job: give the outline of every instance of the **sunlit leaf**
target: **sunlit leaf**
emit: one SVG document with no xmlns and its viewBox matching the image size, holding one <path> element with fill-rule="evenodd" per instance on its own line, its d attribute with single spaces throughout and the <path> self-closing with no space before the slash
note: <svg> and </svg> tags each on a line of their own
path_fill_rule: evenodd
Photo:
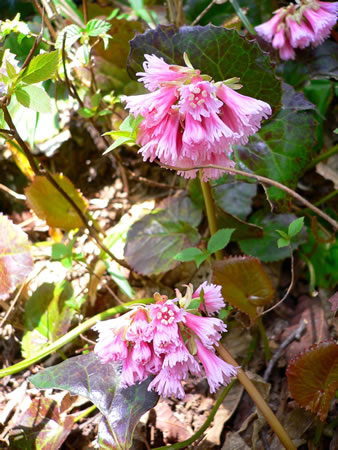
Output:
<svg viewBox="0 0 338 450">
<path fill-rule="evenodd" d="M 24 72 L 20 77 L 20 80 L 27 84 L 32 84 L 41 82 L 46 80 L 52 77 L 55 73 L 57 69 L 58 62 L 59 56 L 59 52 L 56 50 L 49 53 L 40 54 L 34 57 L 27 68 Z"/>
<path fill-rule="evenodd" d="M 169 270 L 175 267 L 180 263 L 173 258 L 176 254 L 185 248 L 198 244 L 200 237 L 199 233 L 195 227 L 199 225 L 202 215 L 200 210 L 194 206 L 191 200 L 187 197 L 174 198 L 163 204 L 163 208 L 145 216 L 141 219 L 133 224 L 128 232 L 125 250 L 125 256 L 128 262 L 137 272 L 148 275 L 161 273 Z"/>
<path fill-rule="evenodd" d="M 318 415 L 322 421 L 325 421 L 329 410 L 331 399 L 333 398 L 338 387 L 338 344 L 333 341 L 327 341 L 315 345 L 299 355 L 289 363 L 287 374 L 289 389 L 292 396 L 302 407 Z"/>
<path fill-rule="evenodd" d="M 256 43 L 251 42 L 240 36 L 237 31 L 211 25 L 203 26 L 184 26 L 178 29 L 173 25 L 160 25 L 154 30 L 149 30 L 144 34 L 136 36 L 130 43 L 131 49 L 128 61 L 128 71 L 131 77 L 135 78 L 135 73 L 143 70 L 144 54 L 153 54 L 164 58 L 166 63 L 184 65 L 183 53 L 186 52 L 192 64 L 196 69 L 200 69 L 202 74 L 208 74 L 216 81 L 220 81 L 235 77 L 239 77 L 243 86 L 239 93 L 266 101 L 274 108 L 280 108 L 281 92 L 280 81 L 275 77 L 274 70 L 268 55 L 262 52 Z"/>
<path fill-rule="evenodd" d="M 250 217 L 250 223 L 252 223 L 263 227 L 264 231 L 264 236 L 260 239 L 247 239 L 239 241 L 240 246 L 242 251 L 246 254 L 258 257 L 261 261 L 268 262 L 281 260 L 290 256 L 290 251 L 289 247 L 278 248 L 277 242 L 281 235 L 276 230 L 281 230 L 287 234 L 289 224 L 297 218 L 294 214 L 266 214 L 263 210 L 259 210 Z M 291 248 L 294 250 L 298 248 L 300 244 L 304 243 L 306 239 L 306 232 L 303 230 L 290 241 Z"/>
<path fill-rule="evenodd" d="M 28 205 L 30 206 L 38 217 L 46 221 L 49 226 L 69 230 L 83 226 L 82 220 L 74 208 L 50 182 L 45 176 L 37 176 L 34 180 L 25 190 Z M 55 180 L 72 199 L 82 212 L 85 212 L 87 208 L 87 202 L 79 191 L 76 189 L 68 178 L 61 174 L 52 175 Z"/>
<path fill-rule="evenodd" d="M 25 107 L 37 112 L 44 113 L 52 113 L 51 101 L 48 95 L 45 90 L 40 87 L 32 85 L 26 85 L 28 86 L 19 87 L 15 90 L 15 94 L 17 99 L 19 103 Z"/>
<path fill-rule="evenodd" d="M 99 426 L 99 441 L 108 442 L 111 448 L 116 448 L 118 441 L 122 448 L 130 448 L 132 442 L 133 432 L 141 416 L 155 405 L 158 399 L 157 393 L 146 391 L 152 377 L 139 384 L 135 384 L 123 390 L 119 385 L 121 376 L 121 363 L 102 364 L 93 352 L 87 354 L 71 358 L 56 366 L 48 368 L 31 377 L 30 381 L 37 387 L 41 389 L 59 388 L 67 390 L 73 394 L 84 396 L 94 403 L 104 416 Z"/>
<path fill-rule="evenodd" d="M 5 300 L 19 283 L 23 282 L 24 280 L 31 271 L 33 267 L 33 262 L 31 254 L 31 246 L 26 235 L 19 226 L 15 225 L 5 216 L 0 213 L 0 299 Z"/>
<path fill-rule="evenodd" d="M 231 305 L 245 313 L 249 316 L 251 321 L 255 320 L 257 313 L 257 306 L 263 306 L 269 304 L 274 298 L 275 294 L 275 290 L 270 279 L 263 268 L 260 262 L 257 258 L 242 256 L 244 257 L 232 257 L 219 261 L 213 262 L 213 282 L 222 286 L 222 294 L 226 303 L 230 303 Z"/>
<path fill-rule="evenodd" d="M 38 397 L 33 399 L 29 407 L 19 419 L 17 423 L 12 429 L 10 436 L 10 449 L 59 449 L 71 431 L 75 417 L 61 415 L 59 407 L 55 400 L 41 397 Z"/>
<path fill-rule="evenodd" d="M 36 354 L 45 346 L 53 342 L 64 335 L 68 331 L 74 312 L 68 305 L 67 302 L 72 300 L 74 294 L 71 286 L 66 280 L 59 283 L 44 283 L 34 292 L 25 305 L 24 319 L 25 329 L 22 341 L 22 353 L 24 358 L 29 358 Z"/>
<path fill-rule="evenodd" d="M 107 33 L 111 27 L 110 23 L 104 20 L 100 19 L 93 19 L 87 22 L 85 29 L 88 35 L 92 37 L 99 36 L 99 35 Z"/>
</svg>

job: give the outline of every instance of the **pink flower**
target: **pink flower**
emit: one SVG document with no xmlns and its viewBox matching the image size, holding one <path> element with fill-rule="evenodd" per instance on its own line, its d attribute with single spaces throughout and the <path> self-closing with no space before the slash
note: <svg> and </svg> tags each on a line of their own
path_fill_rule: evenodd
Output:
<svg viewBox="0 0 338 450">
<path fill-rule="evenodd" d="M 237 369 L 233 366 L 227 363 L 220 358 L 215 355 L 214 351 L 207 348 L 197 339 L 196 341 L 197 349 L 197 355 L 201 362 L 205 370 L 207 379 L 210 387 L 210 392 L 213 393 L 222 385 L 226 385 L 230 383 L 231 377 L 237 375 Z"/>
<path fill-rule="evenodd" d="M 205 308 L 208 315 L 211 315 L 217 312 L 225 306 L 224 300 L 221 293 L 221 286 L 219 286 L 214 284 L 210 284 L 206 281 L 201 284 L 197 290 L 193 293 L 192 298 L 199 298 L 202 288 L 204 293 L 204 305 L 201 302 L 199 310 L 204 312 L 204 306 L 205 305 Z"/>
<path fill-rule="evenodd" d="M 126 334 L 126 340 L 138 343 L 139 342 L 150 342 L 153 337 L 151 327 L 150 329 L 148 318 L 145 309 L 138 309 L 133 320 L 131 324 L 128 328 Z"/>
<path fill-rule="evenodd" d="M 145 87 L 150 91 L 154 91 L 159 88 L 165 86 L 171 85 L 171 83 L 179 82 L 184 82 L 190 76 L 193 71 L 189 68 L 175 65 L 169 65 L 165 62 L 164 62 L 163 58 L 159 58 L 155 55 L 145 55 L 146 60 L 143 65 L 145 72 L 139 72 L 136 74 L 139 78 L 139 81 L 144 83 Z"/>
<path fill-rule="evenodd" d="M 257 131 L 263 118 L 271 114 L 271 108 L 267 103 L 235 93 L 240 85 L 232 85 L 230 80 L 224 82 L 214 83 L 208 76 L 200 75 L 200 71 L 190 67 L 172 66 L 153 55 L 145 55 L 145 72 L 139 73 L 140 79 L 152 93 L 122 98 L 126 106 L 136 118 L 139 114 L 144 118 L 140 125 L 137 139 L 143 159 L 152 161 L 157 157 L 162 164 L 188 169 L 196 166 L 214 164 L 233 168 L 234 162 L 229 159 L 232 152 L 231 145 L 235 143 L 246 143 L 249 136 Z M 205 169 L 203 175 L 204 182 L 211 178 L 218 178 L 224 171 L 216 169 Z M 177 172 L 187 178 L 195 178 L 197 170 Z"/>
<path fill-rule="evenodd" d="M 127 356 L 128 352 L 128 348 L 127 343 L 122 337 L 123 333 L 122 332 L 112 337 L 111 335 L 105 334 L 104 337 L 101 337 L 98 342 L 95 346 L 94 351 L 100 358 L 103 364 L 113 361 L 117 361 L 124 360 Z"/>
<path fill-rule="evenodd" d="M 214 318 L 198 316 L 187 312 L 185 318 L 186 319 L 185 324 L 188 329 L 192 330 L 205 346 L 211 348 L 215 345 L 217 345 L 221 337 L 221 333 L 226 331 L 226 326 L 222 320 Z"/>
<path fill-rule="evenodd" d="M 137 356 L 134 354 L 138 351 L 134 348 L 129 351 L 127 356 L 123 362 L 121 382 L 121 386 L 124 387 L 130 386 L 134 384 L 139 381 L 140 382 L 146 379 L 148 375 L 143 365 L 136 362 Z"/>
<path fill-rule="evenodd" d="M 185 396 L 185 393 L 182 385 L 181 380 L 176 374 L 176 370 L 167 368 L 161 370 L 148 386 L 148 391 L 154 390 L 160 395 L 164 397 L 169 397 L 172 395 L 182 400 Z"/>
<path fill-rule="evenodd" d="M 272 42 L 272 46 L 279 50 L 280 58 L 286 60 L 295 58 L 295 53 L 293 49 L 298 48 L 302 49 L 310 45 L 315 47 L 322 43 L 329 35 L 336 22 L 338 7 L 338 2 L 329 3 L 316 0 L 301 0 L 294 4 L 290 4 L 288 7 L 279 9 L 274 17 L 267 22 L 260 25 L 255 28 L 258 34 L 268 42 Z"/>
</svg>

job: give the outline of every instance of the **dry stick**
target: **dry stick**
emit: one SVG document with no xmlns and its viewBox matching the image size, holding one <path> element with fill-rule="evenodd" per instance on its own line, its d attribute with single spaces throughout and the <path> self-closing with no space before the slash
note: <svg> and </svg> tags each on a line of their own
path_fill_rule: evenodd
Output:
<svg viewBox="0 0 338 450">
<path fill-rule="evenodd" d="M 87 24 L 88 18 L 88 9 L 87 2 L 86 0 L 82 0 L 82 4 L 84 19 L 84 23 Z"/>
<path fill-rule="evenodd" d="M 264 373 L 263 379 L 266 381 L 268 380 L 273 368 L 280 357 L 284 349 L 294 340 L 299 340 L 307 326 L 307 322 L 306 320 L 302 320 L 302 321 L 298 328 L 292 333 L 288 336 L 288 337 L 280 346 L 269 362 L 269 363 Z"/>
<path fill-rule="evenodd" d="M 54 41 L 56 41 L 57 37 L 57 35 L 55 31 L 46 14 L 45 13 L 44 8 L 41 7 L 37 0 L 33 0 L 35 6 L 43 21 L 47 27 Z"/>
<path fill-rule="evenodd" d="M 239 380 L 265 418 L 284 446 L 288 450 L 296 450 L 295 446 L 279 421 L 271 409 L 268 405 L 264 400 L 254 385 L 241 368 L 238 368 L 237 376 Z M 217 351 L 224 360 L 235 367 L 239 367 L 239 365 L 221 343 L 220 346 L 216 347 Z"/>
<path fill-rule="evenodd" d="M 39 45 L 42 39 L 43 35 L 43 28 L 42 26 L 39 34 L 36 38 L 32 47 L 21 68 L 21 72 L 28 66 L 33 57 L 35 52 Z"/>
<path fill-rule="evenodd" d="M 2 328 L 7 319 L 17 302 L 20 297 L 23 290 L 26 285 L 25 279 L 24 281 L 20 287 L 20 288 L 15 296 L 15 297 L 5 315 L 0 324 L 0 329 Z"/>
<path fill-rule="evenodd" d="M 209 10 L 215 3 L 216 5 L 217 0 L 212 0 L 208 6 L 197 16 L 191 24 L 191 26 L 193 26 L 197 24 L 200 20 Z"/>
<path fill-rule="evenodd" d="M 19 194 L 14 191 L 6 186 L 0 183 L 0 189 L 6 192 L 6 193 L 19 200 L 26 200 L 26 196 L 22 194 Z"/>
<path fill-rule="evenodd" d="M 311 210 L 331 224 L 334 229 L 338 232 L 338 224 L 335 220 L 313 205 L 308 201 L 300 195 L 291 189 L 280 183 L 276 181 L 263 176 L 258 175 L 240 170 L 223 166 L 210 164 L 211 165 L 200 165 L 189 168 L 184 168 L 176 167 L 159 162 L 158 163 L 159 165 L 165 168 L 178 171 L 187 171 L 200 169 L 207 168 L 212 168 L 235 174 L 240 175 L 247 177 L 256 179 L 262 183 L 265 183 L 276 187 L 284 191 L 302 203 Z"/>
<path fill-rule="evenodd" d="M 37 165 L 32 154 L 24 141 L 23 141 L 18 133 L 9 113 L 7 107 L 3 105 L 2 108 L 4 112 L 4 116 L 5 120 L 10 128 L 13 135 L 16 140 L 21 147 L 25 154 L 36 176 L 45 176 L 48 180 L 57 190 L 71 205 L 80 217 L 84 225 L 88 230 L 91 237 L 95 240 L 102 250 L 106 253 L 115 261 L 122 266 L 128 268 L 130 271 L 130 266 L 122 260 L 113 255 L 113 253 L 103 244 L 98 235 L 96 231 L 89 223 L 85 215 L 82 211 L 70 196 L 62 188 L 55 180 L 48 170 L 43 166 L 44 170 L 45 171 L 41 171 Z"/>
</svg>

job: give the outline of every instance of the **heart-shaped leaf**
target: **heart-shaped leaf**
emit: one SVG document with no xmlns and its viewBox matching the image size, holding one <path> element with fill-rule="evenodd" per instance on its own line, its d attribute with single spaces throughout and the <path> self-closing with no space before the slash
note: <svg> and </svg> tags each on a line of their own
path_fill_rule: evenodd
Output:
<svg viewBox="0 0 338 450">
<path fill-rule="evenodd" d="M 238 167 L 247 171 L 251 171 L 256 174 L 268 177 L 294 189 L 307 164 L 311 161 L 316 152 L 315 148 L 317 144 L 315 133 L 316 123 L 314 116 L 314 105 L 307 100 L 302 93 L 294 91 L 291 86 L 283 85 L 283 106 L 276 116 L 269 121 L 263 124 L 262 128 L 254 135 L 250 137 L 249 142 L 246 146 L 237 146 L 235 153 Z M 268 187 L 268 193 L 271 200 L 280 201 L 286 198 L 287 194 L 283 191 L 275 187 Z"/>
<path fill-rule="evenodd" d="M 318 415 L 322 421 L 325 421 L 329 410 L 331 400 L 338 388 L 338 344 L 333 341 L 327 341 L 315 345 L 299 355 L 289 363 L 287 374 L 289 389 L 292 396 L 302 407 Z"/>
<path fill-rule="evenodd" d="M 87 354 L 71 358 L 56 366 L 48 368 L 31 377 L 30 381 L 37 387 L 41 389 L 48 389 L 53 388 L 64 389 L 74 394 L 84 396 L 94 403 L 104 416 L 99 427 L 98 441 L 109 442 L 111 448 L 127 449 L 131 447 L 133 432 L 141 416 L 155 405 L 158 399 L 157 393 L 146 391 L 152 377 L 139 384 L 135 384 L 123 390 L 119 385 L 121 376 L 121 364 L 102 364 L 99 358 L 92 352 Z"/>
<path fill-rule="evenodd" d="M 240 182 L 231 182 L 225 184 L 217 185 L 213 190 L 215 202 L 225 211 L 243 220 L 252 212 L 252 202 L 253 198 L 256 194 L 257 189 L 257 185 L 255 184 Z"/>
<path fill-rule="evenodd" d="M 5 300 L 20 282 L 21 283 L 33 268 L 33 262 L 31 254 L 31 246 L 26 235 L 19 226 L 15 225 L 5 216 L 0 213 L 0 299 Z"/>
<path fill-rule="evenodd" d="M 263 239 L 247 239 L 239 241 L 241 249 L 245 254 L 258 257 L 261 261 L 268 262 L 277 261 L 286 258 L 290 256 L 290 251 L 289 247 L 284 247 L 278 248 L 277 242 L 281 235 L 275 230 L 281 230 L 287 234 L 289 224 L 297 218 L 294 214 L 266 214 L 263 210 L 259 210 L 250 217 L 250 223 L 252 223 L 263 227 L 264 231 Z M 291 249 L 295 249 L 306 240 L 306 233 L 304 229 L 290 240 Z"/>
<path fill-rule="evenodd" d="M 82 220 L 72 206 L 54 186 L 50 182 L 45 176 L 37 176 L 34 180 L 25 190 L 28 205 L 30 206 L 38 217 L 46 221 L 50 227 L 59 228 L 69 230 L 83 226 Z M 75 203 L 79 207 L 82 212 L 86 211 L 88 204 L 82 195 L 74 186 L 68 178 L 61 174 L 56 174 L 52 176 L 59 185 Z"/>
<path fill-rule="evenodd" d="M 128 232 L 125 250 L 125 256 L 129 264 L 138 272 L 146 275 L 162 273 L 174 268 L 179 264 L 174 258 L 175 255 L 185 248 L 197 245 L 201 237 L 195 227 L 198 226 L 201 220 L 201 212 L 192 202 L 189 197 L 178 197 L 166 202 L 162 204 L 163 208 L 145 216 L 141 219 L 133 224 Z"/>
<path fill-rule="evenodd" d="M 75 419 L 73 416 L 64 416 L 60 414 L 59 407 L 54 399 L 37 397 L 33 399 L 29 407 L 20 418 L 16 426 L 14 426 L 10 436 L 10 448 L 15 449 L 59 449 L 70 433 Z"/>
<path fill-rule="evenodd" d="M 143 34 L 136 36 L 130 43 L 131 49 L 128 60 L 128 72 L 134 80 L 136 72 L 144 71 L 142 65 L 145 59 L 144 54 L 153 54 L 164 59 L 168 64 L 184 65 L 183 54 L 186 52 L 193 66 L 204 74 L 210 75 L 216 81 L 221 81 L 235 77 L 239 77 L 243 86 L 239 93 L 266 101 L 274 108 L 279 108 L 281 100 L 281 83 L 275 76 L 273 67 L 267 54 L 262 52 L 257 43 L 251 42 L 240 36 L 236 30 L 211 25 L 203 26 L 185 26 L 178 28 L 173 25 L 159 25 L 153 30 L 149 30 Z"/>
<path fill-rule="evenodd" d="M 41 350 L 45 346 L 55 341 L 67 332 L 71 322 L 74 312 L 68 305 L 66 301 L 70 302 L 73 298 L 73 289 L 69 282 L 65 281 L 58 283 L 43 283 L 32 295 L 26 303 L 24 315 L 25 329 L 24 335 L 22 341 L 22 353 L 24 358 L 29 358 Z"/>
<path fill-rule="evenodd" d="M 273 299 L 275 295 L 275 290 L 270 279 L 264 270 L 260 262 L 257 258 L 242 256 L 244 257 L 232 257 L 219 261 L 213 262 L 213 282 L 218 285 L 222 285 L 222 294 L 225 301 L 248 315 L 253 322 L 257 315 L 257 306 L 262 306 L 270 303 Z"/>
</svg>

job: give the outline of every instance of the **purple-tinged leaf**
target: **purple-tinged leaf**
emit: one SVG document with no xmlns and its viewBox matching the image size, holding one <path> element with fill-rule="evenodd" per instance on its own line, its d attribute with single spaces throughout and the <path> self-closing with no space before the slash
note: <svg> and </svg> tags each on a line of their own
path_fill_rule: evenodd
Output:
<svg viewBox="0 0 338 450">
<path fill-rule="evenodd" d="M 71 431 L 74 421 L 74 417 L 61 415 L 59 408 L 55 400 L 41 397 L 33 399 L 29 407 L 20 418 L 10 435 L 10 449 L 33 449 L 55 450 L 59 449 Z"/>
<path fill-rule="evenodd" d="M 33 267 L 33 262 L 31 254 L 31 246 L 28 240 L 27 234 L 23 232 L 20 227 L 14 224 L 5 216 L 0 213 L 0 299 L 4 300 L 8 298 L 10 294 L 18 284 L 22 282 L 31 271 Z"/>
<path fill-rule="evenodd" d="M 221 81 L 238 76 L 243 87 L 240 91 L 241 94 L 250 96 L 267 102 L 274 108 L 279 109 L 281 101 L 281 84 L 274 74 L 274 68 L 267 53 L 263 53 L 257 44 L 240 36 L 236 30 L 211 25 L 203 26 L 185 26 L 178 28 L 173 25 L 159 25 L 153 30 L 149 30 L 142 34 L 135 37 L 130 43 L 131 49 L 128 60 L 128 72 L 135 80 L 135 73 L 143 70 L 144 54 L 153 54 L 164 59 L 168 64 L 184 65 L 183 54 L 186 52 L 193 67 L 200 70 L 202 74 L 210 75 L 216 81 Z"/>
<path fill-rule="evenodd" d="M 103 423 L 99 425 L 99 440 L 112 448 L 127 449 L 131 447 L 133 432 L 141 416 L 155 405 L 159 396 L 154 392 L 148 392 L 147 388 L 152 378 L 150 377 L 143 382 L 124 389 L 120 388 L 121 364 L 102 364 L 99 358 L 93 353 L 79 356 L 69 359 L 56 366 L 48 368 L 31 377 L 30 381 L 37 387 L 41 389 L 57 388 L 67 390 L 72 393 L 86 397 L 95 404 L 104 416 Z"/>
<path fill-rule="evenodd" d="M 321 421 L 325 421 L 329 410 L 331 399 L 333 398 L 338 387 L 338 344 L 333 341 L 327 341 L 314 345 L 299 355 L 289 363 L 287 374 L 289 389 L 292 396 L 302 407 L 318 415 Z"/>
<path fill-rule="evenodd" d="M 201 220 L 201 212 L 192 202 L 188 197 L 178 197 L 164 202 L 159 206 L 166 209 L 160 209 L 145 216 L 133 224 L 128 232 L 125 250 L 125 257 L 134 270 L 144 275 L 157 274 L 165 272 L 176 267 L 179 263 L 174 258 L 175 255 L 185 248 L 191 247 L 197 245 L 200 239 L 200 235 L 195 227 L 198 226 Z"/>
</svg>

